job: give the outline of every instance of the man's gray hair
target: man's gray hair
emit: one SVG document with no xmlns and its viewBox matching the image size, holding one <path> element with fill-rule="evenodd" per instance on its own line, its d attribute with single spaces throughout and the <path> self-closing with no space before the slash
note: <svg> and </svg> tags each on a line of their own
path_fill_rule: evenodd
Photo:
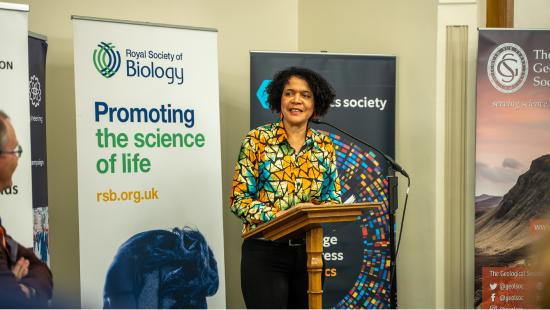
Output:
<svg viewBox="0 0 550 310">
<path fill-rule="evenodd" d="M 9 139 L 7 131 L 7 127 L 5 121 L 5 120 L 9 120 L 9 118 L 6 113 L 1 110 L 0 111 L 0 151 L 4 149 L 4 148 L 8 142 Z"/>
</svg>

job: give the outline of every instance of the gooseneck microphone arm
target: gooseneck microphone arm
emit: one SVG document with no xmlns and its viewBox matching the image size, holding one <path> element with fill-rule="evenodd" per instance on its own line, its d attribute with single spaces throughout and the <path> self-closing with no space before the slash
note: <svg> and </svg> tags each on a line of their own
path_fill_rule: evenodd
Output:
<svg viewBox="0 0 550 310">
<path fill-rule="evenodd" d="M 384 157 L 391 165 L 388 170 L 387 181 L 388 179 L 388 205 L 389 227 L 390 253 L 391 272 L 390 281 L 390 309 L 397 309 L 396 270 L 396 260 L 401 239 L 410 185 L 410 178 L 406 171 L 389 156 L 378 149 L 356 137 L 334 126 L 316 118 L 313 118 L 309 120 L 315 124 L 323 124 L 331 127 L 351 137 L 376 151 Z M 399 236 L 399 240 L 397 242 L 397 249 L 395 245 L 396 218 L 395 214 L 398 207 L 397 199 L 398 197 L 398 179 L 395 174 L 395 171 L 399 172 L 408 179 L 408 185 L 403 212 Z"/>
<path fill-rule="evenodd" d="M 317 118 L 312 118 L 310 121 L 315 124 L 323 124 L 331 127 L 343 133 L 364 144 L 378 152 L 380 154 L 390 163 L 394 170 L 400 173 L 404 176 L 408 178 L 409 176 L 406 171 L 389 156 L 384 153 L 375 147 L 350 134 L 343 130 L 336 127 Z"/>
</svg>

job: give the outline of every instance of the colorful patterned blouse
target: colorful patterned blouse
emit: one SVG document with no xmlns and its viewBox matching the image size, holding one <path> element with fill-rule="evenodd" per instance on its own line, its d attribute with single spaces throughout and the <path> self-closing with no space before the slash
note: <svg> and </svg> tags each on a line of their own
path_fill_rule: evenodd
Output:
<svg viewBox="0 0 550 310">
<path fill-rule="evenodd" d="M 299 203 L 312 203 L 317 205 L 341 203 L 340 182 L 338 178 L 335 153 L 334 148 L 329 138 L 308 126 L 305 142 L 300 152 L 296 153 L 289 143 L 284 128 L 282 120 L 275 123 L 257 128 L 249 133 L 242 144 L 238 159 L 230 200 L 231 211 L 244 222 L 243 232 L 249 231 L 259 224 L 273 220 L 277 211 L 288 209 Z"/>
</svg>

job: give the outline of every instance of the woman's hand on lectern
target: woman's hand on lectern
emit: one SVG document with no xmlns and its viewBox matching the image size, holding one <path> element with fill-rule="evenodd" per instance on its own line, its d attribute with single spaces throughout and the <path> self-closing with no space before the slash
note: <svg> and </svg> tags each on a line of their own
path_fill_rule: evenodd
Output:
<svg viewBox="0 0 550 310">
<path fill-rule="evenodd" d="M 308 206 L 313 206 L 314 204 L 310 202 L 306 202 L 304 203 L 300 203 L 296 205 L 295 206 L 295 207 Z"/>
<path fill-rule="evenodd" d="M 276 218 L 281 216 L 293 209 L 291 208 L 286 210 L 281 210 L 276 213 L 275 216 Z M 313 205 L 313 203 L 309 203 L 310 202 L 306 203 L 300 203 L 294 206 L 294 207 L 307 206 Z"/>
</svg>

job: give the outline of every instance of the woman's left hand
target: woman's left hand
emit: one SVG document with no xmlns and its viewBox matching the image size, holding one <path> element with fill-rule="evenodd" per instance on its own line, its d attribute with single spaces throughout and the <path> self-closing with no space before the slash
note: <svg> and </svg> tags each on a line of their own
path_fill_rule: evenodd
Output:
<svg viewBox="0 0 550 310">
<path fill-rule="evenodd" d="M 275 216 L 276 218 L 281 216 L 293 209 L 291 208 L 286 210 L 281 210 L 276 213 Z M 300 203 L 294 206 L 294 207 L 307 206 L 312 206 L 315 204 L 308 202 L 306 203 Z"/>
</svg>

